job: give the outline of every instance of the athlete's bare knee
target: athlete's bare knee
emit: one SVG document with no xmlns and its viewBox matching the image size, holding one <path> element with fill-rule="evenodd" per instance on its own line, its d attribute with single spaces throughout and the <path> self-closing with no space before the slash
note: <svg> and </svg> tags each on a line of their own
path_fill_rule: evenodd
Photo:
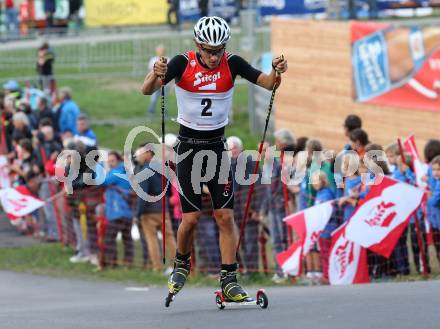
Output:
<svg viewBox="0 0 440 329">
<path fill-rule="evenodd" d="M 217 223 L 220 229 L 229 229 L 233 228 L 235 224 L 232 210 L 226 209 L 223 209 L 219 210 L 215 210 L 214 215 Z"/>
<path fill-rule="evenodd" d="M 196 226 L 201 215 L 200 212 L 195 212 L 191 213 L 187 213 L 183 214 L 182 219 L 182 223 L 180 224 L 186 226 L 184 227 L 192 228 Z"/>
</svg>

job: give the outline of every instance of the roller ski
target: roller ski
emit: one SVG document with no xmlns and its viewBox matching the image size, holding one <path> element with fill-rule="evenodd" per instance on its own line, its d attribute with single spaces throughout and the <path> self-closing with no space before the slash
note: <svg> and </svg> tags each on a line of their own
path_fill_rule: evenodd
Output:
<svg viewBox="0 0 440 329">
<path fill-rule="evenodd" d="M 255 299 L 249 296 L 245 290 L 238 284 L 236 277 L 236 272 L 230 272 L 222 271 L 220 279 L 221 285 L 221 290 L 215 291 L 216 300 L 216 304 L 219 309 L 223 309 L 227 306 L 259 306 L 263 309 L 268 308 L 268 298 L 263 289 L 258 290 L 257 294 Z"/>
<path fill-rule="evenodd" d="M 183 287 L 189 275 L 190 271 L 190 260 L 182 260 L 176 259 L 174 264 L 174 268 L 168 280 L 168 289 L 169 291 L 167 296 L 165 299 L 165 307 L 169 307 L 171 302 L 175 299 L 175 297 L 180 291 Z"/>
<path fill-rule="evenodd" d="M 262 309 L 266 309 L 268 306 L 268 298 L 264 290 L 265 289 L 259 289 L 257 292 L 256 297 L 255 299 L 250 297 L 245 301 L 240 302 L 228 301 L 223 294 L 221 290 L 215 292 L 216 300 L 216 305 L 219 310 L 223 310 L 225 307 L 238 306 L 258 306 L 262 308 Z"/>
</svg>

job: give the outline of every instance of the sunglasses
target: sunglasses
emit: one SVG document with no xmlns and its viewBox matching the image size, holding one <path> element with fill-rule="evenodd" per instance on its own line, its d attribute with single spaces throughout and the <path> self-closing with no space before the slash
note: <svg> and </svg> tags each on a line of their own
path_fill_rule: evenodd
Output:
<svg viewBox="0 0 440 329">
<path fill-rule="evenodd" d="M 225 47 L 223 47 L 219 49 L 210 49 L 204 48 L 204 47 L 200 45 L 200 49 L 207 54 L 211 56 L 216 56 L 220 57 L 224 53 L 225 49 Z"/>
</svg>

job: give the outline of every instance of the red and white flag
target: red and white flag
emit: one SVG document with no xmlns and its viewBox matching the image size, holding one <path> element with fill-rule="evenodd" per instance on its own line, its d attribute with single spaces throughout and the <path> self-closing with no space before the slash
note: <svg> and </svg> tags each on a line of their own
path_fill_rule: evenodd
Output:
<svg viewBox="0 0 440 329">
<path fill-rule="evenodd" d="M 413 161 L 414 172 L 416 177 L 416 184 L 420 187 L 426 189 L 427 187 L 427 182 L 423 181 L 423 177 L 427 175 L 429 169 L 429 165 L 425 163 L 420 159 L 417 147 L 415 141 L 414 135 L 411 135 L 405 139 L 403 143 L 403 147 L 405 151 L 411 154 Z M 426 202 L 422 206 L 425 215 L 424 220 L 425 228 L 427 236 L 427 241 L 428 245 L 433 245 L 432 233 L 429 221 L 428 222 L 428 217 L 426 214 Z"/>
<path fill-rule="evenodd" d="M 280 253 L 276 256 L 277 262 L 286 274 L 296 276 L 301 273 L 301 267 L 303 256 L 309 252 L 314 243 L 318 241 L 321 233 L 324 229 L 331 217 L 333 212 L 333 201 L 330 201 L 311 207 L 297 213 L 288 216 L 283 220 L 295 230 L 299 237 L 298 241 L 292 244 L 287 250 Z"/>
<path fill-rule="evenodd" d="M 25 216 L 42 207 L 45 203 L 41 200 L 25 193 L 25 191 L 19 191 L 13 188 L 9 188 L 0 190 L 0 201 L 2 206 L 8 217 L 12 220 Z"/>
<path fill-rule="evenodd" d="M 424 196 L 424 191 L 408 184 L 396 181 L 387 177 L 383 177 L 383 180 L 378 184 L 372 186 L 362 204 L 358 207 L 345 228 L 345 235 L 347 239 L 386 257 L 390 256 L 399 238 L 409 222 L 411 216 L 421 204 Z"/>
<path fill-rule="evenodd" d="M 298 240 L 298 241 L 292 244 L 287 250 L 277 254 L 276 258 L 277 262 L 283 271 L 285 273 L 292 276 L 297 276 L 301 273 L 302 255 L 302 241 Z"/>
<path fill-rule="evenodd" d="M 333 201 L 328 201 L 288 216 L 283 220 L 295 230 L 299 237 L 303 242 L 303 254 L 307 254 L 315 242 L 317 242 L 321 233 L 324 229 L 333 214 Z"/>
<path fill-rule="evenodd" d="M 420 159 L 416 144 L 414 135 L 411 135 L 403 141 L 403 147 L 404 151 L 412 155 L 412 159 L 416 181 L 417 186 L 423 188 L 427 188 L 427 183 L 423 181 L 423 177 L 427 175 L 429 166 Z"/>
<path fill-rule="evenodd" d="M 329 281 L 331 285 L 343 285 L 361 283 L 366 283 L 370 282 L 368 270 L 367 255 L 366 249 L 362 247 L 354 242 L 348 240 L 345 235 L 346 223 L 333 233 L 332 240 L 332 246 L 329 257 Z"/>
</svg>

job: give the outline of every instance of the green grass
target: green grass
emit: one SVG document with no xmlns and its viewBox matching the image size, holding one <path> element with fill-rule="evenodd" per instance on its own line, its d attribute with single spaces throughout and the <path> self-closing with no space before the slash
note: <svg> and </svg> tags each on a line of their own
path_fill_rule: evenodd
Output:
<svg viewBox="0 0 440 329">
<path fill-rule="evenodd" d="M 2 248 L 0 254 L 0 270 L 4 270 L 42 275 L 92 280 L 101 280 L 145 285 L 156 286 L 165 286 L 167 278 L 160 273 L 157 273 L 137 267 L 132 268 L 120 267 L 113 269 L 106 269 L 98 272 L 95 267 L 89 264 L 73 264 L 69 262 L 69 257 L 73 256 L 73 250 L 66 248 L 62 249 L 58 244 L 42 244 L 30 247 L 12 248 Z M 192 274 L 188 282 L 189 285 L 196 286 L 207 286 L 218 287 L 218 281 L 206 275 L 200 274 L 196 275 Z M 273 285 L 267 275 L 260 274 L 256 274 L 249 277 L 244 277 L 240 280 L 246 285 L 259 285 L 264 286 Z"/>
</svg>

